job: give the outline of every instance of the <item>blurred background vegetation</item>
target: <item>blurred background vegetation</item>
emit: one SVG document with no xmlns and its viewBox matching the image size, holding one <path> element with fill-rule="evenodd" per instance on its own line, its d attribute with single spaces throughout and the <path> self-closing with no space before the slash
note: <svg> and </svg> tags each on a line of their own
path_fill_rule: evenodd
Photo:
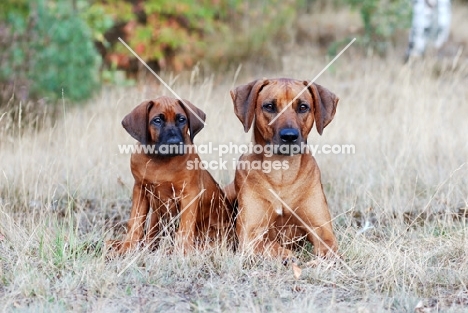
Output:
<svg viewBox="0 0 468 313">
<path fill-rule="evenodd" d="M 42 0 L 3 0 L 3 8 L 0 14 L 0 82 L 1 88 L 0 107 L 15 105 L 20 101 L 25 105 L 32 101 L 37 106 L 55 103 L 63 97 L 75 103 L 87 99 L 104 84 L 128 84 L 136 81 L 143 67 L 118 40 L 120 36 L 156 71 L 177 72 L 189 70 L 199 63 L 211 71 L 222 72 L 234 70 L 241 64 L 247 63 L 272 69 L 279 69 L 282 65 L 281 58 L 282 54 L 300 44 L 316 45 L 322 48 L 322 53 L 333 55 L 352 37 L 356 37 L 363 53 L 376 53 L 384 57 L 395 44 L 395 35 L 409 28 L 411 16 L 411 0 L 283 0 L 244 1 L 238 0 L 111 0 L 103 1 L 81 0 L 60 1 Z M 309 15 L 326 7 L 336 10 L 345 8 L 354 11 L 360 20 L 360 27 L 348 27 L 339 37 L 318 27 L 319 32 L 313 36 L 315 25 Z M 331 20 L 327 25 L 341 22 Z"/>
</svg>

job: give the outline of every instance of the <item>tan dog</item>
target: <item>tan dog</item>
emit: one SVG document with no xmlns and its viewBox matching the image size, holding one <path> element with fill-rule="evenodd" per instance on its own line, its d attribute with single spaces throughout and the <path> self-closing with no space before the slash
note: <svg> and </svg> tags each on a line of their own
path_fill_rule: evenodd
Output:
<svg viewBox="0 0 468 313">
<path fill-rule="evenodd" d="M 131 171 L 135 180 L 133 191 L 132 208 L 126 238 L 122 241 L 112 241 L 108 243 L 122 253 L 137 247 L 144 237 L 148 212 L 152 209 L 151 220 L 146 231 L 146 242 L 152 242 L 157 234 L 163 230 L 164 222 L 174 222 L 174 218 L 179 214 L 180 220 L 176 236 L 176 243 L 180 244 L 184 251 L 192 250 L 195 240 L 219 239 L 221 235 L 229 235 L 232 229 L 232 207 L 225 199 L 224 194 L 209 172 L 197 165 L 200 161 L 199 157 L 193 150 L 185 151 L 193 142 L 193 138 L 204 127 L 205 114 L 188 101 L 165 97 L 159 98 L 143 102 L 123 119 L 122 124 L 128 133 L 139 142 L 136 146 L 154 148 L 156 152 L 133 153 L 131 157 Z"/>
<path fill-rule="evenodd" d="M 253 122 L 253 136 L 254 144 L 264 147 L 274 148 L 274 153 L 255 153 L 241 155 L 235 177 L 234 186 L 225 187 L 229 198 L 238 200 L 238 214 L 236 224 L 236 230 L 241 250 L 252 249 L 254 253 L 266 254 L 275 257 L 280 257 L 287 260 L 292 257 L 292 251 L 279 244 L 305 236 L 314 246 L 314 252 L 320 256 L 332 256 L 337 248 L 336 240 L 332 229 L 331 218 L 321 182 L 320 171 L 313 156 L 309 153 L 289 153 L 300 145 L 307 143 L 307 137 L 312 128 L 315 120 L 317 130 L 320 135 L 333 118 L 339 99 L 327 89 L 317 84 L 313 84 L 296 99 L 283 113 L 278 114 L 310 83 L 291 79 L 264 79 L 254 81 L 246 85 L 239 86 L 231 91 L 236 115 L 244 125 L 244 131 L 248 132 Z M 267 164 L 277 164 L 269 172 L 258 168 L 252 169 L 248 164 Z M 276 120 L 269 124 L 276 116 Z"/>
</svg>

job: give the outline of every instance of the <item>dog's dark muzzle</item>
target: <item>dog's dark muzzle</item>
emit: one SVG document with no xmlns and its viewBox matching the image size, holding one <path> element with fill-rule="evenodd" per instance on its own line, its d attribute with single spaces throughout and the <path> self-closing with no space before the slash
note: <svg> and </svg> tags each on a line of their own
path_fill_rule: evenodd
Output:
<svg viewBox="0 0 468 313">
<path fill-rule="evenodd" d="M 160 138 L 159 142 L 156 146 L 157 150 L 157 154 L 165 156 L 174 156 L 186 154 L 184 152 L 185 143 L 184 145 L 184 140 L 181 133 L 179 129 L 171 127 L 164 132 Z"/>
<path fill-rule="evenodd" d="M 184 155 L 185 153 L 185 145 L 184 143 L 179 141 L 177 142 L 173 141 L 175 142 L 169 142 L 162 144 L 160 144 L 156 145 L 156 151 L 158 155 L 167 156 L 173 156 Z"/>
</svg>

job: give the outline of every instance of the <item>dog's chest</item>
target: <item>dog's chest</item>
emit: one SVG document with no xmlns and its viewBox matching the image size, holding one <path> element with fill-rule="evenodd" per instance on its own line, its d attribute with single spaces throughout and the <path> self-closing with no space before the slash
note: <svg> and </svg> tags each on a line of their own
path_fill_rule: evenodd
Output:
<svg viewBox="0 0 468 313">
<path fill-rule="evenodd" d="M 157 182 L 153 183 L 147 183 L 145 187 L 146 194 L 154 198 L 158 201 L 162 202 L 175 201 L 179 201 L 183 196 L 183 189 L 178 186 L 173 184 L 170 182 Z"/>
<path fill-rule="evenodd" d="M 283 216 L 283 205 L 281 204 L 277 204 L 274 208 L 275 213 L 280 216 Z"/>
<path fill-rule="evenodd" d="M 287 189 L 277 191 L 279 192 L 273 194 L 274 190 L 269 190 L 272 196 L 269 200 L 271 207 L 272 213 L 278 217 L 285 218 L 296 215 L 296 210 L 300 209 L 304 209 L 305 202 L 303 197 L 299 194 L 295 193 L 294 190 L 289 189 L 285 188 Z"/>
</svg>

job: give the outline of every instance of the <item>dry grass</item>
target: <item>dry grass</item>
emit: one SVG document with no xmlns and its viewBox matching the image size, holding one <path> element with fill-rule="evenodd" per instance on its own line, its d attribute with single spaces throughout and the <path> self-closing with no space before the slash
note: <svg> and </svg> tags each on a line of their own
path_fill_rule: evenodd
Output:
<svg viewBox="0 0 468 313">
<path fill-rule="evenodd" d="M 219 248 L 185 257 L 160 251 L 138 253 L 107 261 L 101 250 L 103 240 L 120 236 L 129 213 L 132 182 L 129 166 L 129 156 L 118 154 L 118 145 L 133 142 L 120 125 L 121 118 L 143 99 L 169 93 L 160 87 L 149 86 L 130 90 L 106 90 L 84 108 L 67 108 L 54 128 L 39 130 L 25 126 L 20 137 L 4 137 L 0 139 L 1 163 L 0 172 L 0 304 L 3 311 L 166 311 L 309 312 L 412 312 L 421 299 L 428 309 L 462 313 L 468 309 L 468 265 L 466 223 L 468 215 L 468 124 L 466 118 L 468 114 L 468 61 L 462 57 L 452 69 L 452 61 L 423 61 L 404 67 L 399 60 L 361 59 L 351 51 L 320 78 L 319 82 L 338 94 L 341 99 L 335 119 L 321 137 L 312 132 L 309 143 L 355 144 L 355 155 L 317 155 L 317 160 L 322 170 L 324 188 L 333 216 L 343 262 L 334 265 L 321 261 L 316 267 L 304 268 L 300 279 L 294 279 L 292 270 L 273 260 L 253 259 Z M 327 60 L 296 51 L 295 55 L 286 59 L 283 73 L 258 73 L 231 83 L 222 83 L 200 77 L 194 82 L 175 81 L 174 89 L 204 110 L 208 114 L 207 126 L 196 139 L 196 143 L 247 143 L 250 138 L 234 115 L 228 91 L 234 84 L 244 83 L 255 77 L 284 76 L 307 79 L 319 72 Z M 219 182 L 228 183 L 233 177 L 233 170 L 212 172 Z M 303 261 L 315 258 L 305 251 L 300 254 Z M 201 155 L 206 160 L 217 159 L 217 155 Z M 135 257 L 135 262 L 119 275 Z M 226 155 L 228 161 L 237 155 Z"/>
</svg>

